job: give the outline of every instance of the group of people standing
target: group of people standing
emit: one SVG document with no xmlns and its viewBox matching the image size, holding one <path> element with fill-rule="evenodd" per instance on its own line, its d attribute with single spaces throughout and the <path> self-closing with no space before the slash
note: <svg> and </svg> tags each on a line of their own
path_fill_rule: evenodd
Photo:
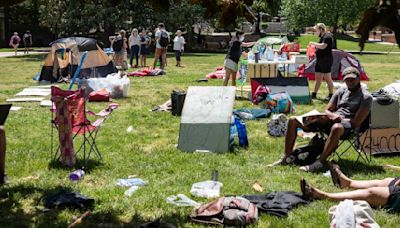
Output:
<svg viewBox="0 0 400 228">
<path fill-rule="evenodd" d="M 110 42 L 114 52 L 114 60 L 116 65 L 126 69 L 128 68 L 127 63 L 127 50 L 130 49 L 130 58 L 129 62 L 131 67 L 135 68 L 139 67 L 147 67 L 146 62 L 147 56 L 149 55 L 152 42 L 151 35 L 146 29 L 141 29 L 133 28 L 131 33 L 127 39 L 125 30 L 121 30 L 117 37 L 110 37 Z M 155 50 L 153 68 L 155 68 L 159 60 L 160 62 L 160 68 L 164 69 L 167 62 L 167 51 L 170 40 L 170 35 L 168 31 L 166 31 L 164 23 L 159 23 L 155 31 L 154 42 L 155 40 Z M 176 58 L 176 66 L 181 67 L 181 55 L 184 49 L 185 40 L 180 30 L 176 30 L 173 47 Z M 138 64 L 140 59 L 140 65 Z"/>
<path fill-rule="evenodd" d="M 32 46 L 32 36 L 29 30 L 27 30 L 25 34 L 23 36 L 24 50 L 24 54 L 29 54 L 30 47 Z M 13 48 L 15 53 L 16 56 L 17 54 L 18 48 L 20 44 L 21 40 L 21 39 L 18 34 L 18 32 L 14 32 L 13 36 L 11 36 L 9 44 L 9 46 Z"/>
</svg>

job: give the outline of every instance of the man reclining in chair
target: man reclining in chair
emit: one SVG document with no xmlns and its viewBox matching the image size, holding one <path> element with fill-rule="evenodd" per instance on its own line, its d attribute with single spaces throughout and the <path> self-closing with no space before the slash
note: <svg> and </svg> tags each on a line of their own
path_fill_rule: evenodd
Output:
<svg viewBox="0 0 400 228">
<path fill-rule="evenodd" d="M 339 140 L 351 134 L 354 129 L 358 129 L 369 114 L 372 102 L 372 96 L 365 90 L 361 88 L 359 71 L 353 67 L 348 67 L 343 72 L 343 79 L 348 87 L 342 87 L 335 92 L 326 108 L 324 115 L 319 115 L 303 124 L 298 121 L 295 117 L 291 117 L 288 122 L 287 132 L 285 138 L 285 153 L 280 160 L 277 161 L 269 166 L 280 165 L 284 165 L 290 163 L 287 158 L 292 154 L 294 145 L 297 135 L 297 128 L 301 128 L 306 132 L 312 132 L 321 131 L 329 133 L 322 153 L 318 160 L 310 165 L 300 167 L 300 170 L 310 172 L 318 171 L 325 166 L 327 158 L 335 151 L 339 144 Z"/>
</svg>

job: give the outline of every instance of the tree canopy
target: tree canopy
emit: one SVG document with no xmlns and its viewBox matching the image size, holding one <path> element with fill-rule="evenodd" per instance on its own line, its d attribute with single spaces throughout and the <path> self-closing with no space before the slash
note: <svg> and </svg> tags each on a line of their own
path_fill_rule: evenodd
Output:
<svg viewBox="0 0 400 228">
<path fill-rule="evenodd" d="M 339 27 L 345 28 L 349 25 L 351 25 L 359 21 L 361 14 L 368 8 L 374 5 L 375 0 L 355 0 L 351 1 L 345 0 L 334 0 L 330 1 L 322 0 L 282 0 L 282 15 L 286 16 L 288 20 L 288 27 L 295 30 L 315 24 L 317 22 L 322 22 L 333 27 L 335 31 Z"/>
</svg>

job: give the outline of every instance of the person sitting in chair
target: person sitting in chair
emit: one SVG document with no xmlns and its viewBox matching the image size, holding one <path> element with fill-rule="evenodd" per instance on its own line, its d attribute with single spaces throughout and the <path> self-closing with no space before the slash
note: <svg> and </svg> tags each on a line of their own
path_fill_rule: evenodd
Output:
<svg viewBox="0 0 400 228">
<path fill-rule="evenodd" d="M 365 200 L 373 207 L 382 207 L 389 210 L 389 212 L 400 212 L 400 178 L 387 178 L 379 180 L 353 180 L 342 173 L 340 169 L 336 164 L 332 164 L 330 168 L 332 179 L 335 185 L 341 188 L 347 188 L 354 189 L 353 191 L 334 193 L 328 193 L 311 186 L 303 179 L 301 179 L 300 185 L 304 197 L 311 200 L 316 199 L 328 199 L 334 201 L 342 201 L 346 199 L 355 200 Z"/>
<path fill-rule="evenodd" d="M 324 114 L 316 116 L 316 117 L 304 124 L 299 122 L 295 117 L 291 117 L 288 122 L 287 130 L 285 138 L 285 149 L 284 154 L 281 159 L 270 165 L 271 166 L 289 164 L 290 160 L 289 158 L 293 151 L 293 147 L 297 136 L 297 129 L 300 128 L 307 132 L 316 132 L 320 131 L 329 133 L 323 151 L 319 159 L 310 165 L 300 167 L 300 170 L 310 172 L 318 171 L 323 168 L 328 157 L 335 151 L 339 144 L 340 139 L 350 135 L 353 131 L 353 129 L 358 129 L 369 115 L 372 103 L 372 95 L 361 87 L 359 71 L 353 67 L 348 67 L 342 72 L 346 86 L 339 89 L 335 92 L 327 106 Z"/>
<path fill-rule="evenodd" d="M 5 165 L 5 161 L 6 145 L 6 140 L 4 127 L 0 125 L 0 185 L 2 185 L 6 183 Z"/>
</svg>

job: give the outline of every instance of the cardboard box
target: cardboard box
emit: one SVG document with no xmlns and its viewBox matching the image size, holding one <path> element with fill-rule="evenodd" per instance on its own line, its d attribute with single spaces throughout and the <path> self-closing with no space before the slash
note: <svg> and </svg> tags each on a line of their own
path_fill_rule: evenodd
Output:
<svg viewBox="0 0 400 228">
<path fill-rule="evenodd" d="M 383 129 L 370 129 L 361 136 L 360 140 L 362 147 L 363 152 L 367 154 L 373 154 L 371 155 L 382 154 L 387 154 L 396 153 L 400 152 L 400 128 L 387 128 Z"/>
<path fill-rule="evenodd" d="M 248 70 L 247 74 L 249 78 L 264 78 L 277 77 L 277 64 L 275 63 L 267 63 L 269 64 L 263 63 L 249 63 L 248 66 Z"/>
</svg>

